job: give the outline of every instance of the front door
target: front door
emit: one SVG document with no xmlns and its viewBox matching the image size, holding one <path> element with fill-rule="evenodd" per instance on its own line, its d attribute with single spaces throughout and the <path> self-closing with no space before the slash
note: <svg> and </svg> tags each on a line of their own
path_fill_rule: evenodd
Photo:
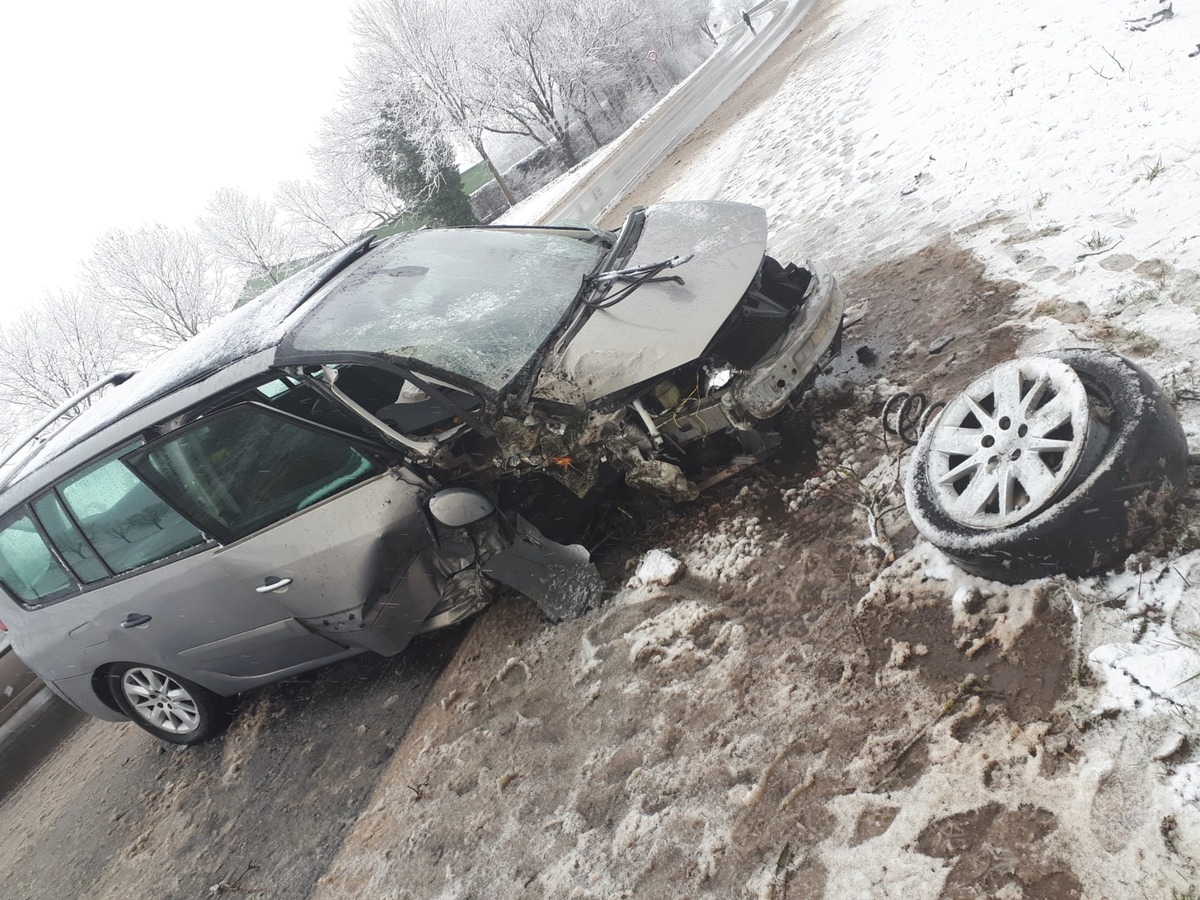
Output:
<svg viewBox="0 0 1200 900">
<path fill-rule="evenodd" d="M 251 622 L 249 628 L 230 627 L 227 636 L 191 644 L 177 653 L 189 666 L 245 676 L 275 672 L 330 642 L 296 620 L 321 628 L 327 621 L 354 616 L 363 605 L 383 593 L 430 539 L 420 508 L 424 485 L 388 470 L 384 452 L 352 437 L 255 403 L 242 403 L 202 418 L 124 457 L 125 463 L 166 500 L 222 546 L 212 550 L 209 582 L 228 602 L 257 609 L 278 608 L 278 618 L 272 623 Z"/>
</svg>

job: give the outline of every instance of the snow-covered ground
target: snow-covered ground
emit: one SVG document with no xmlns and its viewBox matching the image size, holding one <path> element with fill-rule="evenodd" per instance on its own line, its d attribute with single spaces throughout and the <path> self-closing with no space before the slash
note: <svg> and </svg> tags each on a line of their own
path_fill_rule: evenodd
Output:
<svg viewBox="0 0 1200 900">
<path fill-rule="evenodd" d="M 985 263 L 988 276 L 1022 283 L 1021 307 L 1032 316 L 1023 352 L 1063 346 L 1107 346 L 1131 354 L 1173 395 L 1193 453 L 1200 451 L 1200 399 L 1194 370 L 1200 330 L 1200 126 L 1193 98 L 1200 95 L 1200 9 L 1155 2 L 962 4 L 917 0 L 899 8 L 863 0 L 847 0 L 829 7 L 830 19 L 806 47 L 801 64 L 770 103 L 725 132 L 709 152 L 676 169 L 660 200 L 707 197 L 758 202 L 771 210 L 773 251 L 782 258 L 820 257 L 843 273 L 911 252 L 947 233 Z M 1091 653 L 1110 681 L 1110 694 L 1133 706 L 1127 671 L 1136 667 L 1164 697 L 1140 696 L 1136 706 L 1170 712 L 1170 687 L 1200 672 L 1200 660 L 1187 644 L 1200 648 L 1200 595 L 1185 581 L 1190 556 L 1171 563 L 1177 578 L 1138 576 L 1137 600 L 1129 600 L 1131 617 L 1157 610 L 1135 649 L 1103 645 Z M 1080 586 L 1095 597 L 1127 595 L 1129 576 Z M 1081 325 L 1079 303 L 1096 318 Z M 1188 695 L 1200 696 L 1200 678 Z"/>
<path fill-rule="evenodd" d="M 759 480 L 654 532 L 689 569 L 683 580 L 665 555 L 648 555 L 610 604 L 579 622 L 540 631 L 526 608 L 502 603 L 474 631 L 443 681 L 442 702 L 424 713 L 322 886 L 322 896 L 803 897 L 1184 897 L 1200 891 L 1200 723 L 1200 552 L 1186 512 L 1170 549 L 1136 558 L 1122 572 L 1076 581 L 1051 579 L 1011 588 L 964 576 L 893 514 L 900 465 L 864 412 L 902 382 L 842 385 L 839 411 L 809 409 L 825 439 L 819 476 L 793 484 Z M 1151 2 L 1059 3 L 841 0 L 819 6 L 758 79 L 710 120 L 626 202 L 705 198 L 752 201 L 769 209 L 774 256 L 826 259 L 869 321 L 892 292 L 945 305 L 923 321 L 960 338 L 951 359 L 923 352 L 936 333 L 904 333 L 907 312 L 895 319 L 892 381 L 925 379 L 945 392 L 1012 351 L 1098 344 L 1133 355 L 1174 398 L 1194 453 L 1200 446 L 1193 349 L 1200 344 L 1200 135 L 1195 108 L 1200 81 L 1200 12 Z M 956 277 L 975 286 L 968 298 L 946 287 Z M 887 352 L 888 323 L 871 332 Z"/>
</svg>

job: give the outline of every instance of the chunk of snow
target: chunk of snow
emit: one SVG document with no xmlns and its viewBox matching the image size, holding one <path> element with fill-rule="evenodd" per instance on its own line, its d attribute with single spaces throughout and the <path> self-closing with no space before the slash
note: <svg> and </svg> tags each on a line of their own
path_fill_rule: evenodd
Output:
<svg viewBox="0 0 1200 900">
<path fill-rule="evenodd" d="M 643 556 L 636 572 L 636 579 L 643 584 L 650 585 L 655 584 L 664 586 L 674 584 L 682 578 L 686 570 L 686 565 L 665 551 L 658 549 L 652 549 Z"/>
</svg>

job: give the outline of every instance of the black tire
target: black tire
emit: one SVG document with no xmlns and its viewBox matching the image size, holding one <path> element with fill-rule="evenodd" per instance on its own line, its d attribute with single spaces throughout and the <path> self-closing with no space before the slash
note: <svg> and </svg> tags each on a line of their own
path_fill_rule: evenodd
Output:
<svg viewBox="0 0 1200 900">
<path fill-rule="evenodd" d="M 172 744 L 185 745 L 199 744 L 224 732 L 230 723 L 237 699 L 222 697 L 198 685 L 159 667 L 126 662 L 109 671 L 110 687 L 114 698 L 121 711 L 134 723 L 159 739 Z"/>
<path fill-rule="evenodd" d="M 1069 349 L 1040 355 L 1063 361 L 1076 373 L 1088 394 L 1089 415 L 1101 437 L 1085 446 L 1075 471 L 1057 496 L 1029 518 L 1011 526 L 982 529 L 971 527 L 948 515 L 934 497 L 929 470 L 931 441 L 935 425 L 927 430 L 916 447 L 905 484 L 908 511 L 919 532 L 968 573 L 1010 584 L 1060 573 L 1077 577 L 1118 565 L 1163 524 L 1163 518 L 1187 481 L 1187 443 L 1180 424 L 1158 385 L 1144 370 L 1118 354 L 1094 349 Z"/>
</svg>

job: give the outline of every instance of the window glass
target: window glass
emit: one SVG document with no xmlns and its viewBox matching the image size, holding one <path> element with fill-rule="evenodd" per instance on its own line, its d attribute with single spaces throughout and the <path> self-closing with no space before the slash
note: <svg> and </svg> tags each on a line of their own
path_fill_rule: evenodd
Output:
<svg viewBox="0 0 1200 900">
<path fill-rule="evenodd" d="M 0 580 L 18 599 L 27 603 L 34 603 L 59 593 L 73 586 L 71 578 L 54 556 L 29 515 L 18 513 L 0 522 Z"/>
<path fill-rule="evenodd" d="M 225 544 L 237 540 L 309 506 L 381 471 L 378 464 L 343 439 L 308 427 L 248 403 L 208 416 L 126 457 L 126 462 L 147 482 Z"/>
<path fill-rule="evenodd" d="M 158 497 L 123 464 L 119 457 L 128 447 L 60 484 L 59 493 L 104 562 L 117 574 L 160 560 L 204 542 L 204 536 Z"/>
<path fill-rule="evenodd" d="M 111 573 L 98 558 L 79 530 L 70 520 L 56 496 L 49 494 L 33 502 L 33 508 L 47 535 L 58 550 L 60 555 L 74 571 L 81 581 L 89 583 L 105 578 Z"/>
<path fill-rule="evenodd" d="M 417 232 L 390 240 L 374 251 L 323 300 L 315 305 L 284 342 L 287 351 L 335 356 L 341 351 L 379 352 L 397 359 L 415 360 L 499 390 L 512 380 L 568 311 L 586 276 L 605 252 L 603 245 L 559 234 L 466 229 Z"/>
<path fill-rule="evenodd" d="M 378 440 L 379 436 L 357 417 L 332 400 L 323 398 L 306 385 L 302 385 L 290 378 L 281 378 L 259 386 L 247 393 L 246 399 L 260 402 L 269 407 L 330 428 L 372 440 Z"/>
<path fill-rule="evenodd" d="M 262 397 L 269 400 L 292 389 L 295 383 L 290 379 L 279 378 L 271 381 L 259 386 L 255 389 Z"/>
</svg>

